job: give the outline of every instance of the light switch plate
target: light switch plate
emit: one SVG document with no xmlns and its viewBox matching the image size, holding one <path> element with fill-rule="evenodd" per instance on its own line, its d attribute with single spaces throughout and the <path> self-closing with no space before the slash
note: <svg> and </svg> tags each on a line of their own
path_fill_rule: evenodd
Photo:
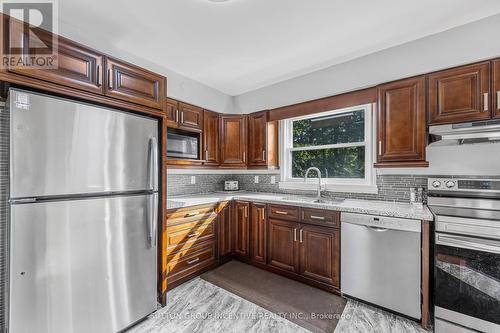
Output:
<svg viewBox="0 0 500 333">
<path fill-rule="evenodd" d="M 255 176 L 254 179 L 254 183 L 257 184 L 259 183 L 259 176 Z"/>
<path fill-rule="evenodd" d="M 271 184 L 275 184 L 276 182 L 276 177 L 275 176 L 271 176 Z"/>
<path fill-rule="evenodd" d="M 191 176 L 191 183 L 192 185 L 196 184 L 196 176 Z"/>
</svg>

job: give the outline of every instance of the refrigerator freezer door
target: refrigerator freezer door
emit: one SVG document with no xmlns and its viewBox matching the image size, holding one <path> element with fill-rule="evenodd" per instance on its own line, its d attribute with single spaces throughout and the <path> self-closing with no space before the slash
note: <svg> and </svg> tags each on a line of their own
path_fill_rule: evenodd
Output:
<svg viewBox="0 0 500 333">
<path fill-rule="evenodd" d="M 156 248 L 151 247 L 149 236 L 152 195 L 140 195 L 11 205 L 10 245 L 9 332 L 24 333 L 32 332 L 47 333 L 117 332 L 156 310 Z"/>
<path fill-rule="evenodd" d="M 151 154 L 151 141 L 156 141 L 158 130 L 158 123 L 154 119 L 49 96 L 11 89 L 9 95 L 9 107 L 11 114 L 11 198 L 16 198 L 110 192 L 151 190 L 150 168 Z"/>
</svg>

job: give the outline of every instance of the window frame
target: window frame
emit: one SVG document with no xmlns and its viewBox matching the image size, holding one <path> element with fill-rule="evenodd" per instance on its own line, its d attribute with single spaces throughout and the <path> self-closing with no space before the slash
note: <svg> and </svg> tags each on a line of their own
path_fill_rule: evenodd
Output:
<svg viewBox="0 0 500 333">
<path fill-rule="evenodd" d="M 365 146 L 365 178 L 326 178 L 322 179 L 322 183 L 327 191 L 342 192 L 377 193 L 378 191 L 376 184 L 376 173 L 373 165 L 375 148 L 374 113 L 374 104 L 366 104 L 356 106 L 334 110 L 286 119 L 281 121 L 280 145 L 283 149 L 280 149 L 281 167 L 281 180 L 278 186 L 283 189 L 293 189 L 308 190 L 317 188 L 317 179 L 308 180 L 306 184 L 303 178 L 295 178 L 291 177 L 292 171 L 292 165 L 291 160 L 293 151 L 333 148 L 358 147 Z M 364 136 L 364 141 L 360 142 L 351 143 L 331 144 L 318 146 L 293 148 L 293 122 L 299 120 L 342 114 L 343 113 L 364 110 L 365 121 Z"/>
</svg>

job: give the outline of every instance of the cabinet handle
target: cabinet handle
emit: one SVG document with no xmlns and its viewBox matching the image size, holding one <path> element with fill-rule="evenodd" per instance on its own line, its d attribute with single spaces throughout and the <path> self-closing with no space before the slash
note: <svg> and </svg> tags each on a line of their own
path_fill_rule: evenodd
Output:
<svg viewBox="0 0 500 333">
<path fill-rule="evenodd" d="M 265 161 L 266 161 L 266 150 L 263 150 L 262 155 L 262 160 Z"/>
<path fill-rule="evenodd" d="M 498 91 L 496 92 L 497 104 L 497 109 L 500 109 L 500 91 Z"/>
<path fill-rule="evenodd" d="M 311 219 L 324 220 L 325 220 L 325 217 L 320 216 L 316 216 L 312 215 L 310 217 Z"/>
<path fill-rule="evenodd" d="M 248 207 L 245 207 L 245 218 L 248 218 Z"/>
<path fill-rule="evenodd" d="M 112 75 L 111 75 L 112 70 L 110 69 L 108 69 L 107 74 L 108 87 L 109 89 L 113 89 Z"/>
<path fill-rule="evenodd" d="M 378 149 L 379 147 L 378 151 L 379 155 L 382 155 L 382 142 L 380 139 L 378 143 Z"/>
<path fill-rule="evenodd" d="M 176 122 L 179 122 L 179 111 L 180 110 L 176 109 Z"/>
<path fill-rule="evenodd" d="M 205 160 L 208 160 L 209 152 L 208 148 L 206 151 L 205 149 Z"/>
<path fill-rule="evenodd" d="M 186 236 L 190 238 L 197 236 L 199 234 L 196 232 L 194 232 L 189 234 Z"/>
<path fill-rule="evenodd" d="M 287 215 L 288 215 L 288 212 L 282 211 L 275 211 L 276 214 Z"/>
<path fill-rule="evenodd" d="M 246 162 L 246 152 L 243 152 L 243 162 Z"/>
<path fill-rule="evenodd" d="M 101 84 L 101 70 L 100 65 L 97 65 L 96 70 L 96 84 L 97 86 L 101 86 L 102 82 Z"/>
<path fill-rule="evenodd" d="M 180 113 L 181 117 L 181 124 L 185 123 L 184 122 L 184 112 L 182 112 Z"/>
<path fill-rule="evenodd" d="M 197 212 L 188 213 L 184 216 L 186 217 L 193 217 L 199 214 L 199 211 L 195 211 Z"/>
<path fill-rule="evenodd" d="M 296 243 L 297 239 L 297 230 L 298 229 L 294 228 L 294 240 Z"/>
<path fill-rule="evenodd" d="M 483 109 L 486 113 L 489 109 L 489 102 L 488 98 L 489 94 L 488 93 L 484 93 L 483 96 L 483 101 L 484 107 L 483 105 Z"/>
<path fill-rule="evenodd" d="M 303 243 L 303 229 L 300 229 L 299 235 L 300 239 L 300 243 Z"/>
<path fill-rule="evenodd" d="M 261 210 L 262 214 L 262 221 L 265 221 L 265 209 L 263 209 Z"/>
<path fill-rule="evenodd" d="M 195 263 L 199 261 L 199 257 L 192 260 L 188 261 L 187 260 L 187 264 L 189 264 L 190 265 Z"/>
</svg>

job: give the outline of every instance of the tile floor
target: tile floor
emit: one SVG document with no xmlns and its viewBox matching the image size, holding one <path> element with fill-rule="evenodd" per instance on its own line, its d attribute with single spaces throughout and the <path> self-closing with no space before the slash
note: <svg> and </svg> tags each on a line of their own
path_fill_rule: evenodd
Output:
<svg viewBox="0 0 500 333">
<path fill-rule="evenodd" d="M 128 331 L 128 333 L 207 332 L 213 333 L 222 332 L 258 332 L 273 333 L 310 332 L 305 329 L 273 313 L 203 280 L 197 278 L 180 286 L 168 293 L 167 300 L 167 306 L 159 310 L 147 319 Z M 369 333 L 373 332 L 396 333 L 427 333 L 417 323 L 385 312 L 350 299 L 336 328 L 334 333 Z"/>
</svg>

